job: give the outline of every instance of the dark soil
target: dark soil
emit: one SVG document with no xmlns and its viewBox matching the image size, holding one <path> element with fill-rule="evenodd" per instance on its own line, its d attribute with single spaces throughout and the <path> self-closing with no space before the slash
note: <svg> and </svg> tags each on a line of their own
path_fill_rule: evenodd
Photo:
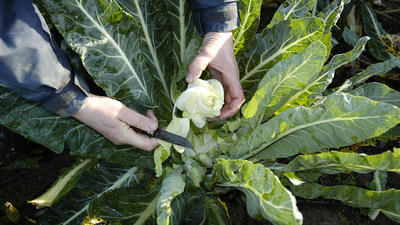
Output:
<svg viewBox="0 0 400 225">
<path fill-rule="evenodd" d="M 70 167 L 74 159 L 70 156 L 68 151 L 64 151 L 62 154 L 58 155 L 34 143 L 30 142 L 15 134 L 5 128 L 0 126 L 0 225 L 7 224 L 3 209 L 4 203 L 9 202 L 20 211 L 20 214 L 33 219 L 38 216 L 38 212 L 33 206 L 25 203 L 39 196 L 49 188 L 53 182 L 57 179 L 61 172 L 62 168 Z M 19 160 L 27 159 L 28 158 L 38 158 L 38 168 L 30 169 L 18 169 L 8 170 L 6 166 L 10 166 L 12 162 Z M 33 224 L 23 220 L 18 224 Z"/>
</svg>

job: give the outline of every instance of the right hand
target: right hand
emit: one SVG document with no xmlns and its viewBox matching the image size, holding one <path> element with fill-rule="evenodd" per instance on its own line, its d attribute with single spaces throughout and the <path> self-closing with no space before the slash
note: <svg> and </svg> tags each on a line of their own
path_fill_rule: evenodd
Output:
<svg viewBox="0 0 400 225">
<path fill-rule="evenodd" d="M 116 145 L 121 145 L 126 144 L 134 146 L 144 150 L 151 151 L 155 149 L 159 144 L 155 138 L 151 138 L 136 132 L 130 127 L 132 126 L 138 128 L 144 131 L 153 132 L 158 128 L 158 121 L 154 114 L 151 110 L 148 110 L 145 116 L 127 107 L 123 103 L 108 97 L 89 95 L 85 101 L 85 103 L 80 110 L 72 116 L 94 129 Z"/>
</svg>

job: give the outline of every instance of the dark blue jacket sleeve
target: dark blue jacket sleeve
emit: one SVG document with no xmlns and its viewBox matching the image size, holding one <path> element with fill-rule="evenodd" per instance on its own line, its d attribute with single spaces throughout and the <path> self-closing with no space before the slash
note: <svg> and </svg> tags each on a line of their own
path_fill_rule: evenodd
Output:
<svg viewBox="0 0 400 225">
<path fill-rule="evenodd" d="M 80 109 L 84 102 L 87 96 L 87 86 L 83 79 L 73 73 L 70 65 L 63 53 L 56 45 L 51 36 L 45 21 L 36 6 L 29 0 L 21 0 L 11 1 L 0 1 L 0 82 L 7 87 L 23 97 L 34 102 L 38 102 L 46 108 L 63 116 L 70 116 Z"/>
<path fill-rule="evenodd" d="M 189 4 L 192 10 L 194 22 L 200 34 L 204 34 L 208 32 L 217 32 L 230 31 L 238 27 L 240 23 L 240 20 L 238 11 L 237 0 L 189 0 Z"/>
</svg>

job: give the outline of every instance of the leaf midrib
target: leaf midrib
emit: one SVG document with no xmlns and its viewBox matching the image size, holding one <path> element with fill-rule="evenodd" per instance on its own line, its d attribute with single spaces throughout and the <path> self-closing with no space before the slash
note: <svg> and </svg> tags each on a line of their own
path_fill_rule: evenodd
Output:
<svg viewBox="0 0 400 225">
<path fill-rule="evenodd" d="M 320 120 L 310 123 L 300 125 L 296 127 L 291 128 L 277 136 L 276 138 L 260 146 L 260 147 L 253 151 L 239 158 L 242 159 L 247 159 L 252 157 L 269 146 L 273 144 L 283 138 L 299 130 L 305 129 L 314 126 L 326 123 L 337 122 L 341 121 L 356 120 L 364 120 L 388 117 L 389 116 L 370 116 L 366 117 L 357 117 L 335 118 L 324 120 Z M 252 146 L 250 146 L 251 150 Z"/>
<path fill-rule="evenodd" d="M 128 59 L 126 55 L 120 47 L 106 30 L 99 24 L 94 19 L 86 10 L 80 2 L 76 1 L 75 1 L 77 5 L 79 8 L 98 30 L 104 35 L 105 35 L 112 45 L 117 51 L 120 55 L 126 65 L 128 65 L 129 70 L 133 73 L 132 74 L 136 79 L 140 87 L 148 98 L 150 99 L 150 97 L 145 86 L 141 81 L 131 63 Z"/>
</svg>

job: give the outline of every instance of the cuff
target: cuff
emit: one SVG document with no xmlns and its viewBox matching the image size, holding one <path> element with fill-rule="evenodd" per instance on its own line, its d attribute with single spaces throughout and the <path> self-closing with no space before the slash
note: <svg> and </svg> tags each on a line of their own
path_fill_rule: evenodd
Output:
<svg viewBox="0 0 400 225">
<path fill-rule="evenodd" d="M 210 32 L 221 32 L 230 31 L 236 28 L 240 25 L 240 20 L 238 11 L 237 2 L 229 2 L 231 3 L 226 3 L 215 7 L 198 10 L 193 12 L 193 18 L 196 26 L 200 34 L 204 34 Z"/>
<path fill-rule="evenodd" d="M 40 104 L 47 109 L 56 113 L 62 117 L 66 117 L 71 116 L 77 112 L 83 105 L 88 95 L 88 89 L 87 85 L 83 79 L 79 76 L 74 76 L 67 85 L 62 88 L 56 92 Z"/>
</svg>

